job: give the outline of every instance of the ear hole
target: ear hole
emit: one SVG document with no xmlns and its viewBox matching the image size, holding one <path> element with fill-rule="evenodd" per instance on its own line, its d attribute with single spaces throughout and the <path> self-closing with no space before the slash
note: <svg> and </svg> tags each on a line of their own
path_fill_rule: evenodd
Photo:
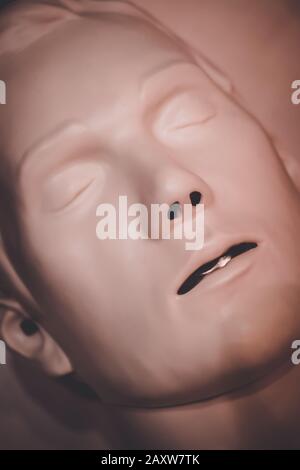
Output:
<svg viewBox="0 0 300 470">
<path fill-rule="evenodd" d="M 21 322 L 20 327 L 25 335 L 27 336 L 31 336 L 37 333 L 39 330 L 38 326 L 32 321 L 28 319 L 25 319 Z"/>
</svg>

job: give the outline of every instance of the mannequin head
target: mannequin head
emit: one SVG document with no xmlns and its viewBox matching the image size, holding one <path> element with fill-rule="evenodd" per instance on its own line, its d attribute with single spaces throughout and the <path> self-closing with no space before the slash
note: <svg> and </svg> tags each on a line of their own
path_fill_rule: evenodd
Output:
<svg viewBox="0 0 300 470">
<path fill-rule="evenodd" d="M 2 44 L 0 65 L 8 91 L 7 103 L 0 116 L 1 166 L 1 225 L 3 244 L 1 268 L 5 293 L 2 300 L 2 336 L 13 350 L 38 362 L 49 373 L 61 376 L 74 370 L 107 403 L 140 406 L 167 406 L 207 399 L 244 385 L 270 373 L 289 358 L 291 342 L 300 330 L 298 314 L 300 273 L 299 262 L 299 185 L 295 160 L 280 154 L 259 124 L 239 103 L 231 90 L 229 80 L 201 56 L 138 11 L 120 4 L 111 12 L 92 9 L 94 2 L 86 1 L 77 12 L 72 2 L 54 2 L 52 7 L 35 2 L 24 7 L 25 19 L 17 8 L 8 14 L 15 21 L 25 21 L 21 38 L 7 33 Z M 183 240 L 98 240 L 96 236 L 96 208 L 100 202 L 117 203 L 119 195 L 126 194 L 131 203 L 185 203 L 192 191 L 200 191 L 205 208 L 205 244 L 200 252 L 186 252 Z M 225 268 L 208 274 L 188 292 L 178 295 L 179 287 L 199 267 L 222 256 L 232 247 L 244 247 Z M 33 318 L 39 328 L 28 334 L 24 331 L 24 318 Z M 39 20 L 47 23 L 47 33 L 41 31 Z"/>
</svg>

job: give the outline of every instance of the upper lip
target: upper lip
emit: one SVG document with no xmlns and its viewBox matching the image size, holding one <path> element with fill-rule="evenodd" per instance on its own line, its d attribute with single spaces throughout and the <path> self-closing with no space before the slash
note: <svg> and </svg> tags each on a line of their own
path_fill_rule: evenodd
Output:
<svg viewBox="0 0 300 470">
<path fill-rule="evenodd" d="M 229 260 L 244 253 L 257 247 L 258 246 L 257 242 L 251 241 L 241 241 L 234 244 L 228 245 L 223 252 L 219 251 L 219 255 L 212 258 L 200 265 L 189 274 L 181 284 L 177 291 L 177 295 L 182 295 L 187 293 L 191 290 L 202 281 L 203 278 L 211 272 L 212 272 L 214 267 L 217 267 L 217 265 L 221 260 L 225 266 Z"/>
</svg>

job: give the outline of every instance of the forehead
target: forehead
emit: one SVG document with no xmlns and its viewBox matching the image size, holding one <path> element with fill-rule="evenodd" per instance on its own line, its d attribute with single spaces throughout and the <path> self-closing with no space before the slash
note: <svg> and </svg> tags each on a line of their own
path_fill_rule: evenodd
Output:
<svg viewBox="0 0 300 470">
<path fill-rule="evenodd" d="M 98 20 L 80 19 L 66 22 L 52 33 L 42 38 L 22 53 L 13 57 L 5 71 L 8 93 L 8 100 L 1 118 L 1 140 L 4 147 L 4 152 L 14 159 L 19 160 L 25 151 L 62 123 L 72 120 L 84 121 L 91 115 L 100 111 L 112 113 L 114 106 L 126 97 L 134 97 L 148 75 L 168 65 L 181 60 L 188 61 L 186 53 L 170 38 L 146 23 L 121 16 L 109 16 Z"/>
</svg>

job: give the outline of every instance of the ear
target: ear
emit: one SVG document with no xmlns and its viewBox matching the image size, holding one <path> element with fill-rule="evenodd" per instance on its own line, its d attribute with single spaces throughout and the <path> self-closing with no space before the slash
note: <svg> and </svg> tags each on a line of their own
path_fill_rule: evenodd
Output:
<svg viewBox="0 0 300 470">
<path fill-rule="evenodd" d="M 194 49 L 191 51 L 196 62 L 199 66 L 211 80 L 215 83 L 226 93 L 230 95 L 234 95 L 234 88 L 232 83 L 230 79 L 222 71 L 209 61 L 206 57 L 202 56 L 199 52 Z"/>
<path fill-rule="evenodd" d="M 277 140 L 273 139 L 273 143 L 276 150 L 284 166 L 286 171 L 297 190 L 300 194 L 300 159 L 289 153 Z"/>
<path fill-rule="evenodd" d="M 54 376 L 61 376 L 72 372 L 72 367 L 69 360 L 61 348 L 43 328 L 34 321 L 29 318 L 18 303 L 10 300 L 6 300 L 0 299 L 2 315 L 0 327 L 2 337 L 5 342 L 10 348 L 24 357 L 34 361 L 48 374 Z"/>
</svg>

